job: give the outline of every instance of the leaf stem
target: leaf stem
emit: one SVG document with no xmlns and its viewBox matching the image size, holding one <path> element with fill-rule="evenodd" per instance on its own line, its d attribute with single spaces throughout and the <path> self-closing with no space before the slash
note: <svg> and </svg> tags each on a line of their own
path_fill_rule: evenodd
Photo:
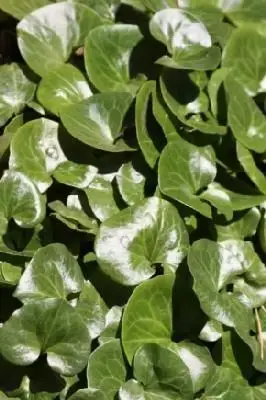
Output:
<svg viewBox="0 0 266 400">
<path fill-rule="evenodd" d="M 258 339 L 260 346 L 260 351 L 261 359 L 264 360 L 264 340 L 262 332 L 262 327 L 261 322 L 257 308 L 255 308 L 255 317 L 257 325 L 258 335 Z"/>
</svg>

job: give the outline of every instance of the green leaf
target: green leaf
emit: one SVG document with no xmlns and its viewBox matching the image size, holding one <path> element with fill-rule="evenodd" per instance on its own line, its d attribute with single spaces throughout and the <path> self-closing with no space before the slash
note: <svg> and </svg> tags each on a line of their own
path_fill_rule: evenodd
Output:
<svg viewBox="0 0 266 400">
<path fill-rule="evenodd" d="M 58 115 L 64 107 L 73 104 L 90 97 L 92 94 L 90 87 L 82 74 L 77 68 L 69 64 L 65 64 L 45 75 L 38 86 L 37 97 L 42 106 L 50 112 L 54 114 Z"/>
<path fill-rule="evenodd" d="M 148 107 L 151 96 L 155 88 L 155 81 L 149 81 L 144 83 L 137 95 L 136 100 L 135 122 L 136 128 L 137 137 L 140 148 L 147 163 L 151 168 L 154 168 L 160 153 L 150 135 L 147 125 L 147 119 Z"/>
<path fill-rule="evenodd" d="M 14 114 L 19 114 L 24 108 L 27 102 L 29 102 L 33 98 L 35 90 L 35 85 L 28 77 L 27 71 L 17 64 L 13 63 L 11 64 L 1 65 L 0 68 L 0 127 L 4 125 Z"/>
<path fill-rule="evenodd" d="M 101 226 L 95 242 L 95 250 L 101 269 L 114 280 L 125 285 L 136 285 L 154 275 L 156 271 L 154 267 L 155 264 L 161 264 L 165 267 L 175 271 L 187 253 L 189 243 L 186 228 L 175 207 L 165 200 L 155 197 L 151 197 L 131 206 L 105 221 Z"/>
<path fill-rule="evenodd" d="M 116 24 L 114 25 L 104 25 L 92 30 L 86 39 L 85 52 L 85 63 L 87 72 L 90 80 L 97 89 L 102 92 L 129 92 L 134 95 L 142 83 L 142 79 L 132 79 L 131 81 L 129 70 L 130 57 L 133 49 L 142 38 L 139 28 L 135 25 Z"/>
<path fill-rule="evenodd" d="M 221 368 L 216 368 L 215 372 L 211 378 L 205 393 L 202 398 L 202 400 L 212 400 L 216 399 L 227 400 L 235 400 L 236 398 L 240 398 L 244 400 L 249 400 L 252 398 L 251 389 L 247 385 L 243 379 L 238 377 L 232 370 L 228 368 Z"/>
<path fill-rule="evenodd" d="M 17 130 L 13 136 L 11 143 L 11 152 L 9 162 L 10 169 L 21 171 L 33 181 L 41 193 L 45 192 L 52 183 L 52 179 L 50 176 L 60 163 L 64 162 L 66 158 L 61 148 L 58 138 L 59 124 L 51 120 L 44 118 L 40 118 L 27 123 Z"/>
<path fill-rule="evenodd" d="M 123 135 L 122 125 L 124 117 L 129 108 L 132 101 L 132 97 L 129 93 L 123 92 L 117 92 L 115 93 L 107 93 L 97 94 L 76 104 L 74 104 L 64 109 L 60 115 L 63 123 L 70 134 L 83 143 L 95 148 L 111 152 L 119 152 L 133 150 L 124 142 Z"/>
<path fill-rule="evenodd" d="M 237 157 L 244 170 L 249 177 L 263 194 L 266 194 L 266 178 L 262 171 L 260 171 L 256 164 L 251 152 L 244 146 L 239 142 L 237 142 L 236 151 L 237 149 Z"/>
<path fill-rule="evenodd" d="M 149 389 L 146 390 L 142 385 L 135 380 L 131 379 L 121 386 L 119 393 L 119 400 L 128 400 L 126 399 L 135 400 L 180 400 L 185 399 L 177 395 L 177 393 L 172 391 L 170 392 L 164 389 L 159 388 Z"/>
<path fill-rule="evenodd" d="M 22 270 L 19 266 L 13 265 L 7 262 L 4 262 L 0 261 L 0 287 L 3 283 L 3 285 L 16 285 L 18 282 L 21 276 L 21 272 Z"/>
<path fill-rule="evenodd" d="M 169 53 L 173 55 L 173 60 L 166 56 L 156 61 L 173 68 L 190 69 L 202 70 L 209 69 L 213 69 L 218 66 L 220 59 L 220 50 L 215 46 L 212 47 L 212 38 L 202 21 L 193 12 L 189 12 L 175 8 L 165 9 L 156 13 L 152 18 L 150 22 L 150 30 L 152 35 L 158 40 L 165 44 Z"/>
<path fill-rule="evenodd" d="M 129 362 L 131 364 L 135 353 L 137 349 L 146 343 L 155 343 L 163 345 L 169 345 L 171 341 L 172 325 L 172 290 L 174 282 L 173 276 L 169 275 L 156 277 L 143 283 L 136 287 L 125 308 L 122 321 L 122 342 L 124 351 Z"/>
<path fill-rule="evenodd" d="M 78 302 L 76 307 L 76 311 L 81 315 L 83 321 L 86 323 L 88 330 L 91 339 L 95 339 L 101 334 L 105 327 L 105 319 L 108 309 L 104 302 L 97 291 L 91 283 L 87 281 L 84 286 L 80 294 Z"/>
<path fill-rule="evenodd" d="M 86 214 L 82 207 L 82 205 L 78 194 L 72 194 L 67 197 L 67 205 L 58 200 L 52 202 L 48 204 L 49 208 L 55 212 L 52 215 L 65 224 L 71 229 L 81 232 L 96 234 L 98 227 L 97 221 Z"/>
<path fill-rule="evenodd" d="M 0 351 L 7 360 L 18 365 L 29 365 L 36 361 L 41 353 L 47 353 L 47 361 L 50 367 L 59 373 L 65 375 L 73 375 L 80 372 L 85 366 L 88 359 L 90 342 L 86 327 L 79 316 L 74 309 L 63 300 L 55 299 L 48 299 L 29 303 L 16 311 L 0 330 Z"/>
<path fill-rule="evenodd" d="M 115 18 L 115 14 L 119 6 L 120 0 L 74 0 L 80 3 L 82 3 L 91 8 L 96 12 L 102 17 L 105 19 L 113 21 Z"/>
<path fill-rule="evenodd" d="M 208 320 L 202 329 L 200 333 L 199 337 L 202 341 L 211 342 L 215 342 L 222 337 L 223 330 L 222 329 L 222 324 L 219 322 L 215 320 Z"/>
<path fill-rule="evenodd" d="M 101 392 L 103 399 L 110 400 L 115 399 L 115 395 L 126 378 L 126 369 L 121 346 L 119 340 L 113 340 L 102 345 L 98 348 L 90 355 L 87 370 L 88 389 L 98 390 Z"/>
<path fill-rule="evenodd" d="M 64 64 L 70 56 L 73 49 L 83 44 L 86 36 L 93 28 L 105 22 L 99 15 L 91 9 L 81 4 L 77 4 L 68 2 L 61 2 L 57 4 L 51 4 L 34 11 L 21 20 L 17 26 L 18 42 L 20 51 L 24 59 L 34 72 L 43 77 L 52 70 L 56 69 Z M 60 24 L 57 23 L 60 18 Z"/>
<path fill-rule="evenodd" d="M 114 306 L 106 313 L 105 318 L 105 324 L 104 329 L 101 334 L 98 340 L 100 344 L 101 345 L 116 338 L 120 332 L 120 325 L 122 317 L 122 308 L 118 306 Z"/>
<path fill-rule="evenodd" d="M 189 143 L 182 139 L 178 138 L 170 142 L 164 149 L 160 158 L 159 165 L 159 186 L 161 191 L 166 195 L 194 209 L 207 217 L 211 218 L 211 207 L 206 203 L 201 200 L 197 194 L 199 190 L 205 187 L 214 180 L 216 173 L 215 158 L 215 154 L 211 146 L 198 147 Z"/>
<path fill-rule="evenodd" d="M 123 164 L 116 175 L 116 179 L 120 193 L 123 199 L 127 204 L 131 206 L 141 201 L 144 197 L 145 177 L 138 169 L 136 163 L 130 161 L 130 162 Z"/>
<path fill-rule="evenodd" d="M 217 241 L 221 241 L 233 239 L 238 239 L 242 240 L 248 237 L 254 236 L 257 230 L 260 219 L 260 213 L 258 209 L 254 207 L 247 211 L 243 216 L 231 223 L 226 225 L 215 225 L 217 236 Z"/>
<path fill-rule="evenodd" d="M 259 227 L 259 239 L 262 250 L 266 252 L 266 203 L 262 212 L 263 213 L 262 216 Z"/>
<path fill-rule="evenodd" d="M 185 399 L 192 399 L 193 395 L 193 388 L 191 379 L 188 368 L 178 353 L 169 348 L 160 345 L 155 343 L 150 344 L 145 344 L 136 351 L 133 365 L 134 375 L 137 380 L 144 385 L 145 389 L 150 390 L 160 388 L 173 393 Z"/>
<path fill-rule="evenodd" d="M 221 86 L 223 82 L 226 78 L 228 76 L 229 70 L 229 69 L 224 68 L 220 68 L 213 72 L 210 79 L 208 83 L 208 93 L 210 98 L 211 106 L 211 110 L 214 116 L 217 117 L 218 113 L 218 93 Z"/>
<path fill-rule="evenodd" d="M 60 163 L 53 173 L 53 177 L 60 183 L 67 185 L 72 186 L 79 189 L 83 189 L 87 188 L 95 177 L 98 171 L 96 167 L 89 165 L 81 164 L 77 164 L 71 161 L 67 160 L 67 161 Z"/>
<path fill-rule="evenodd" d="M 5 154 L 9 148 L 12 138 L 15 132 L 23 125 L 24 121 L 23 114 L 18 114 L 20 115 L 15 116 L 6 126 L 3 133 L 0 137 L 0 156 L 1 162 L 5 160 L 6 156 L 6 154 Z"/>
<path fill-rule="evenodd" d="M 223 57 L 223 67 L 229 68 L 232 75 L 237 82 L 242 85 L 245 92 L 249 95 L 253 96 L 259 92 L 266 92 L 266 73 L 265 69 L 266 59 L 266 38 L 258 33 L 255 28 L 242 26 L 244 27 L 234 30 L 224 50 Z"/>
<path fill-rule="evenodd" d="M 172 342 L 170 349 L 177 354 L 186 366 L 189 372 L 191 378 L 192 384 L 192 388 L 194 394 L 205 388 L 208 381 L 212 374 L 215 365 L 209 352 L 206 348 L 197 345 L 186 341 L 182 341 L 177 344 Z"/>
<path fill-rule="evenodd" d="M 113 174 L 98 175 L 93 179 L 88 188 L 84 190 L 89 202 L 89 204 L 95 216 L 101 221 L 103 221 L 111 217 L 119 212 L 120 210 L 117 204 L 114 196 L 114 192 L 112 183 L 114 176 Z"/>
<path fill-rule="evenodd" d="M 244 305 L 241 304 L 235 295 L 229 292 L 220 292 L 226 285 L 232 283 L 234 277 L 244 274 L 256 267 L 262 264 L 251 243 L 237 240 L 229 240 L 217 243 L 206 239 L 202 239 L 193 243 L 188 256 L 188 262 L 189 268 L 194 280 L 194 284 L 193 288 L 199 299 L 202 309 L 209 317 L 221 322 L 228 326 L 235 326 L 240 322 L 236 319 L 237 313 L 243 312 L 242 319 L 248 318 Z"/>
<path fill-rule="evenodd" d="M 4 173 L 0 181 L 0 216 L 6 220 L 14 219 L 17 225 L 26 228 L 31 228 L 35 226 L 44 219 L 45 213 L 44 199 L 40 194 L 31 180 L 21 172 L 6 170 Z"/>
<path fill-rule="evenodd" d="M 205 200 L 207 201 L 212 205 L 217 208 L 219 214 L 223 214 L 227 220 L 231 220 L 233 217 L 233 208 L 230 196 L 218 185 L 217 186 L 215 182 L 209 184 L 206 190 L 199 196 L 201 200 Z"/>
<path fill-rule="evenodd" d="M 229 98 L 228 117 L 229 124 L 236 139 L 243 145 L 249 149 L 261 154 L 266 151 L 266 118 L 257 106 L 253 99 L 250 98 L 245 92 L 241 85 L 229 76 L 226 80 L 226 87 Z"/>
<path fill-rule="evenodd" d="M 26 268 L 13 295 L 25 303 L 43 299 L 52 298 L 66 299 L 69 294 L 74 293 L 79 293 L 82 289 L 84 280 L 79 266 L 74 257 L 70 254 L 65 246 L 61 244 L 51 244 L 38 250 L 37 251 L 31 261 L 26 267 Z"/>
<path fill-rule="evenodd" d="M 22 18 L 33 11 L 46 5 L 51 3 L 53 1 L 49 0 L 20 0 L 22 1 L 18 2 L 15 0 L 0 0 L 0 9 L 18 19 Z"/>
</svg>

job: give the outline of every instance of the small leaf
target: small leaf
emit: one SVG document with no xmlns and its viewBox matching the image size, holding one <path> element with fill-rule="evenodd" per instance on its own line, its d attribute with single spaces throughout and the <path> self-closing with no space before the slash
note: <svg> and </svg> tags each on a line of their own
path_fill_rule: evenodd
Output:
<svg viewBox="0 0 266 400">
<path fill-rule="evenodd" d="M 169 345 L 171 341 L 172 325 L 172 290 L 174 282 L 172 275 L 165 275 L 156 277 L 143 283 L 136 287 L 125 308 L 122 321 L 122 342 L 124 351 L 130 364 L 137 349 L 146 343 L 155 343 L 163 345 Z"/>
<path fill-rule="evenodd" d="M 199 336 L 200 339 L 207 342 L 215 342 L 222 337 L 223 330 L 222 328 L 222 324 L 215 320 L 208 320 L 202 329 Z"/>
<path fill-rule="evenodd" d="M 107 93 L 97 94 L 76 104 L 74 104 L 64 109 L 60 115 L 63 123 L 70 134 L 83 143 L 102 150 L 113 152 L 129 151 L 132 150 L 124 141 L 122 135 L 122 125 L 124 117 L 129 108 L 132 101 L 132 97 L 129 93 L 123 92 Z"/>
<path fill-rule="evenodd" d="M 223 67 L 230 68 L 230 73 L 238 83 L 242 85 L 247 94 L 253 96 L 258 92 L 262 92 L 266 91 L 266 73 L 265 69 L 266 59 L 266 38 L 258 33 L 256 29 L 248 26 L 244 26 L 234 30 L 223 52 Z"/>
<path fill-rule="evenodd" d="M 102 92 L 129 92 L 135 94 L 142 82 L 141 80 L 135 79 L 130 80 L 129 65 L 131 54 L 133 49 L 142 38 L 139 28 L 135 25 L 116 24 L 114 25 L 104 25 L 92 30 L 86 39 L 85 52 L 85 63 L 87 72 L 90 80 L 97 89 Z"/>
<path fill-rule="evenodd" d="M 119 340 L 114 340 L 104 344 L 96 349 L 90 356 L 88 361 L 87 374 L 88 385 L 89 389 L 99 390 L 103 396 L 103 399 L 111 400 L 115 399 L 115 395 L 126 378 L 126 369 L 121 346 Z"/>
<path fill-rule="evenodd" d="M 4 262 L 0 261 L 0 287 L 1 285 L 1 284 L 8 285 L 17 285 L 18 282 L 21 276 L 22 270 L 19 266 L 13 265 L 7 262 Z"/>
<path fill-rule="evenodd" d="M 145 390 L 143 386 L 135 380 L 131 379 L 121 386 L 119 393 L 119 400 L 129 400 L 127 399 L 134 400 L 156 400 L 160 399 L 169 400 L 181 400 L 185 398 L 179 396 L 174 392 L 170 392 L 161 388 L 157 388 Z"/>
<path fill-rule="evenodd" d="M 79 266 L 77 262 L 64 245 L 60 244 L 51 244 L 38 250 L 37 251 L 29 264 L 27 265 L 14 294 L 14 296 L 18 298 L 25 303 L 32 301 L 50 298 L 66 299 L 68 294 L 77 293 L 82 290 L 84 280 Z"/>
<path fill-rule="evenodd" d="M 84 190 L 89 202 L 90 207 L 97 218 L 101 221 L 103 221 L 118 213 L 120 210 L 117 204 L 114 196 L 114 192 L 112 184 L 113 176 L 112 174 L 108 174 L 104 175 L 98 175 L 93 179 L 88 188 Z"/>
<path fill-rule="evenodd" d="M 256 164 L 251 152 L 244 146 L 239 142 L 237 142 L 237 147 L 236 147 L 238 159 L 244 170 L 249 177 L 263 194 L 266 194 L 266 178 L 262 171 L 260 171 Z"/>
<path fill-rule="evenodd" d="M 141 201 L 144 197 L 145 177 L 142 173 L 137 170 L 136 166 L 131 161 L 122 165 L 117 174 L 116 179 L 120 193 L 124 201 L 129 205 L 133 205 Z"/>
<path fill-rule="evenodd" d="M 88 359 L 90 344 L 89 336 L 85 325 L 74 309 L 63 300 L 55 299 L 48 299 L 29 303 L 16 311 L 0 330 L 0 351 L 7 360 L 18 365 L 29 365 L 36 361 L 41 353 L 47 353 L 47 361 L 49 366 L 57 372 L 64 375 L 74 375 L 80 372 L 85 366 Z"/>
<path fill-rule="evenodd" d="M 29 177 L 36 185 L 41 193 L 45 192 L 52 183 L 52 180 L 50 176 L 60 163 L 64 162 L 66 158 L 61 148 L 58 137 L 59 124 L 51 120 L 45 118 L 41 118 L 29 122 L 25 124 L 14 133 L 11 144 L 11 153 L 9 161 L 9 167 L 12 169 L 19 170 Z"/>
<path fill-rule="evenodd" d="M 13 218 L 17 225 L 26 228 L 31 228 L 35 226 L 44 219 L 45 213 L 44 199 L 40 194 L 31 180 L 22 173 L 20 172 L 8 170 L 9 171 L 5 171 L 0 181 L 0 215 L 7 220 Z"/>
<path fill-rule="evenodd" d="M 229 73 L 229 69 L 224 68 L 220 68 L 213 72 L 210 79 L 208 83 L 208 93 L 210 98 L 211 104 L 211 110 L 214 116 L 217 117 L 218 113 L 218 93 L 221 86 L 224 80 L 225 80 Z"/>
<path fill-rule="evenodd" d="M 53 177 L 60 183 L 67 185 L 72 186 L 79 189 L 83 189 L 87 188 L 95 177 L 98 171 L 96 167 L 89 165 L 81 164 L 77 164 L 71 161 L 67 160 L 68 161 L 63 162 L 55 169 L 53 173 Z"/>
<path fill-rule="evenodd" d="M 101 334 L 105 327 L 105 319 L 108 309 L 104 302 L 97 291 L 91 283 L 87 281 L 84 286 L 80 294 L 78 302 L 76 307 L 76 311 L 81 315 L 83 321 L 86 323 L 91 339 L 95 339 Z"/>
<path fill-rule="evenodd" d="M 245 92 L 241 85 L 229 76 L 226 80 L 226 89 L 229 97 L 228 116 L 229 125 L 236 139 L 243 145 L 249 149 L 261 154 L 266 151 L 266 121 L 265 117 L 256 104 Z"/>
<path fill-rule="evenodd" d="M 159 165 L 159 186 L 161 191 L 166 195 L 194 209 L 207 217 L 211 218 L 211 207 L 206 203 L 200 200 L 199 196 L 197 196 L 198 191 L 206 186 L 214 180 L 216 173 L 215 158 L 215 154 L 211 146 L 199 147 L 193 145 L 180 138 L 178 138 L 168 144 L 164 149 L 160 158 Z"/>
<path fill-rule="evenodd" d="M 107 342 L 115 339 L 120 331 L 120 325 L 122 317 L 122 308 L 118 306 L 114 306 L 106 313 L 105 318 L 105 327 L 98 340 L 100 344 L 101 345 Z"/>
<path fill-rule="evenodd" d="M 80 101 L 90 97 L 92 93 L 88 84 L 81 72 L 70 64 L 65 64 L 45 75 L 45 76 L 41 81 L 38 87 L 37 95 L 38 101 L 42 104 L 45 109 L 54 114 L 59 115 L 60 111 L 66 106 Z"/>
<path fill-rule="evenodd" d="M 260 213 L 258 209 L 254 207 L 247 211 L 242 217 L 235 221 L 229 224 L 225 225 L 214 225 L 217 233 L 217 241 L 221 241 L 233 239 L 238 239 L 242 240 L 248 237 L 254 236 L 257 230 L 260 219 Z"/>
<path fill-rule="evenodd" d="M 104 222 L 101 226 L 95 242 L 95 250 L 99 264 L 102 270 L 116 281 L 126 285 L 135 285 L 151 277 L 156 272 L 153 264 L 161 264 L 165 267 L 175 271 L 187 253 L 188 247 L 188 235 L 185 226 L 176 209 L 167 201 L 156 197 L 152 197 L 142 201 L 135 205 L 127 208 Z"/>
<path fill-rule="evenodd" d="M 136 351 L 133 365 L 134 375 L 137 380 L 144 385 L 145 389 L 152 390 L 158 387 L 163 388 L 166 392 L 168 391 L 186 399 L 191 399 L 193 396 L 193 388 L 191 379 L 188 368 L 178 353 L 169 348 L 161 346 L 158 344 L 154 343 L 152 344 L 145 344 Z"/>
<path fill-rule="evenodd" d="M 147 117 L 148 107 L 151 95 L 155 88 L 155 81 L 149 81 L 144 83 L 137 95 L 136 100 L 135 122 L 136 128 L 137 137 L 140 148 L 147 163 L 153 169 L 160 154 L 155 144 L 150 136 L 147 126 Z"/>
<path fill-rule="evenodd" d="M 207 29 L 200 19 L 191 12 L 187 12 L 176 8 L 170 8 L 157 12 L 152 18 L 150 22 L 150 30 L 152 35 L 167 46 L 168 52 L 173 55 L 173 60 L 166 57 L 156 61 L 173 68 L 183 68 L 204 70 L 216 68 L 219 63 L 220 57 L 220 50 L 216 47 L 212 47 L 212 39 Z"/>
<path fill-rule="evenodd" d="M 77 4 L 68 2 L 61 2 L 57 4 L 51 4 L 34 11 L 19 22 L 17 26 L 18 42 L 20 51 L 24 59 L 33 71 L 42 77 L 51 71 L 63 65 L 69 58 L 73 48 L 78 46 L 84 43 L 84 39 L 92 28 L 105 22 L 98 14 L 91 9 L 81 4 Z M 60 18 L 60 24 L 57 23 Z"/>
<path fill-rule="evenodd" d="M 21 112 L 29 101 L 33 98 L 35 90 L 35 84 L 31 81 L 29 79 L 23 69 L 17 64 L 13 63 L 0 66 L 0 127 L 4 125 L 13 115 Z"/>
<path fill-rule="evenodd" d="M 96 220 L 88 216 L 82 208 L 82 206 L 78 194 L 72 194 L 67 197 L 67 205 L 58 200 L 52 202 L 47 205 L 54 211 L 53 217 L 54 216 L 63 223 L 67 225 L 71 229 L 81 232 L 96 234 L 98 229 L 98 225 Z"/>
<path fill-rule="evenodd" d="M 6 126 L 3 133 L 0 137 L 0 158 L 2 163 L 4 161 L 6 157 L 6 153 L 9 148 L 12 138 L 15 132 L 23 125 L 24 121 L 23 114 L 18 114 L 20 115 L 15 116 Z"/>
<path fill-rule="evenodd" d="M 49 0 L 21 0 L 20 2 L 7 0 L 0 0 L 0 9 L 16 18 L 16 19 L 20 19 L 22 18 L 33 11 L 46 5 L 51 3 L 51 1 Z"/>
</svg>

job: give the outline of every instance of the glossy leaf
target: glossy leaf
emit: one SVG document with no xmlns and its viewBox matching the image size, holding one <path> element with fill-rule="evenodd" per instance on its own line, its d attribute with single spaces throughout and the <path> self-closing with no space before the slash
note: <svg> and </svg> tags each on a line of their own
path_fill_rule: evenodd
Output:
<svg viewBox="0 0 266 400">
<path fill-rule="evenodd" d="M 1 0 L 0 3 L 0 9 L 18 19 L 20 19 L 31 12 L 48 4 L 52 2 L 49 0 L 23 0 L 18 3 L 16 0 Z"/>
<path fill-rule="evenodd" d="M 129 362 L 131 364 L 136 350 L 142 345 L 146 343 L 155 343 L 163 345 L 169 345 L 171 341 L 172 321 L 172 299 L 173 277 L 170 275 L 156 277 L 141 284 L 135 289 L 125 308 L 122 321 L 122 342 L 124 351 Z"/>
<path fill-rule="evenodd" d="M 118 172 L 116 176 L 116 180 L 118 185 L 119 190 L 124 201 L 130 206 L 136 204 L 144 198 L 145 176 L 140 172 L 136 168 L 132 162 L 129 162 L 122 165 Z"/>
<path fill-rule="evenodd" d="M 0 331 L 0 351 L 4 357 L 15 364 L 22 365 L 29 365 L 36 361 L 41 353 L 47 353 L 47 361 L 50 367 L 59 373 L 66 375 L 73 375 L 81 371 L 85 366 L 88 359 L 90 342 L 86 327 L 79 316 L 74 309 L 63 300 L 52 299 L 48 299 L 30 303 L 17 310 L 9 320 L 3 326 Z"/>
<path fill-rule="evenodd" d="M 91 90 L 87 82 L 81 72 L 70 64 L 65 64 L 45 75 L 38 86 L 37 97 L 42 106 L 50 112 L 59 115 L 60 111 L 66 106 L 73 104 L 90 97 L 92 94 Z"/>
<path fill-rule="evenodd" d="M 236 139 L 243 145 L 249 149 L 261 154 L 266 151 L 266 122 L 265 117 L 253 100 L 245 93 L 243 88 L 232 78 L 228 77 L 226 81 L 226 86 L 229 97 L 228 116 L 229 124 Z"/>
<path fill-rule="evenodd" d="M 262 171 L 261 171 L 257 167 L 254 159 L 251 152 L 246 148 L 239 142 L 237 142 L 237 156 L 239 161 L 243 168 L 246 173 L 258 188 L 263 194 L 266 194 L 266 178 Z"/>
<path fill-rule="evenodd" d="M 7 221 L 13 218 L 17 225 L 27 228 L 30 228 L 35 226 L 43 220 L 45 213 L 44 200 L 35 186 L 33 182 L 22 173 L 16 171 L 6 170 L 3 175 L 0 182 L 0 217 Z"/>
<path fill-rule="evenodd" d="M 28 122 L 25 124 L 14 133 L 11 144 L 11 153 L 9 161 L 9 168 L 23 172 L 32 180 L 38 188 L 40 192 L 45 192 L 52 183 L 52 180 L 50 176 L 60 163 L 64 162 L 66 158 L 61 148 L 58 137 L 59 124 L 51 120 L 42 118 Z"/>
<path fill-rule="evenodd" d="M 192 399 L 193 392 L 192 381 L 187 367 L 178 354 L 169 348 L 154 343 L 152 344 L 145 344 L 136 351 L 133 365 L 134 375 L 137 380 L 144 385 L 145 389 L 156 389 L 157 387 L 161 387 L 165 390 L 174 393 L 178 396 L 188 399 Z"/>
<path fill-rule="evenodd" d="M 25 73 L 22 67 L 17 64 L 13 63 L 11 64 L 1 65 L 0 68 L 0 126 L 3 126 L 12 116 L 12 115 L 20 113 L 24 108 L 28 102 L 32 100 L 35 90 L 35 85 L 28 77 L 27 69 Z"/>
<path fill-rule="evenodd" d="M 87 281 L 84 286 L 80 294 L 76 309 L 81 316 L 84 322 L 86 323 L 91 339 L 97 338 L 105 328 L 105 319 L 108 309 L 104 302 L 97 291 L 91 283 Z"/>
<path fill-rule="evenodd" d="M 211 208 L 206 202 L 202 202 L 197 195 L 198 191 L 208 185 L 214 179 L 216 174 L 215 159 L 215 154 L 211 146 L 197 147 L 180 138 L 169 143 L 164 149 L 160 158 L 159 165 L 159 186 L 161 191 L 166 195 L 196 210 L 207 217 L 211 217 Z"/>
<path fill-rule="evenodd" d="M 83 277 L 79 266 L 77 262 L 64 245 L 58 244 L 52 244 L 37 250 L 37 251 L 31 261 L 26 267 L 21 278 L 14 294 L 18 298 L 25 303 L 35 300 L 39 300 L 49 298 L 57 298 L 66 299 L 69 294 L 73 293 L 77 293 L 81 291 L 83 286 Z"/>
<path fill-rule="evenodd" d="M 130 398 L 132 400 L 156 400 L 160 399 L 169 400 L 179 400 L 184 399 L 180 397 L 173 391 L 170 392 L 166 390 L 160 388 L 150 389 L 145 390 L 143 386 L 135 380 L 132 379 L 128 381 L 123 385 L 122 385 L 119 391 L 119 400 L 126 400 Z"/>
<path fill-rule="evenodd" d="M 14 134 L 23 124 L 24 123 L 23 118 L 23 114 L 18 114 L 20 115 L 15 116 L 6 126 L 3 133 L 0 137 L 0 155 L 1 163 L 5 158 L 7 150 L 8 151 L 12 138 Z"/>
<path fill-rule="evenodd" d="M 153 169 L 160 154 L 155 144 L 149 134 L 147 126 L 147 117 L 148 107 L 151 95 L 155 88 L 155 82 L 149 81 L 143 85 L 138 94 L 136 100 L 136 107 L 135 120 L 137 137 L 140 148 L 143 154 L 146 161 L 151 168 Z"/>
<path fill-rule="evenodd" d="M 51 4 L 34 11 L 22 19 L 17 26 L 18 40 L 19 49 L 24 59 L 34 72 L 43 77 L 51 71 L 63 65 L 68 59 L 73 49 L 84 43 L 84 39 L 91 29 L 103 23 L 102 18 L 91 9 L 81 4 L 77 4 L 68 2 L 61 2 L 57 4 Z M 60 24 L 58 24 L 58 18 L 60 18 Z"/>
<path fill-rule="evenodd" d="M 137 91 L 142 82 L 137 79 L 130 80 L 129 66 L 130 58 L 133 49 L 142 38 L 139 28 L 135 25 L 114 24 L 116 25 L 104 25 L 92 30 L 86 39 L 85 56 L 86 69 L 90 80 L 97 89 L 102 92 L 125 92 L 129 91 L 133 94 Z"/>
<path fill-rule="evenodd" d="M 64 223 L 70 228 L 78 231 L 87 233 L 96 234 L 98 227 L 97 221 L 86 214 L 82 207 L 79 196 L 78 194 L 72 194 L 68 196 L 66 205 L 60 201 L 57 200 L 48 204 L 49 208 L 54 211 L 53 215 L 59 220 Z"/>
<path fill-rule="evenodd" d="M 96 239 L 95 250 L 101 269 L 115 280 L 125 285 L 135 285 L 151 277 L 156 271 L 154 267 L 155 264 L 161 264 L 165 267 L 175 271 L 187 253 L 188 247 L 188 236 L 185 226 L 176 209 L 168 202 L 157 197 L 152 197 L 124 210 L 105 221 L 101 226 Z"/>
<path fill-rule="evenodd" d="M 112 182 L 114 177 L 111 173 L 106 175 L 97 175 L 92 181 L 87 189 L 85 189 L 85 193 L 88 199 L 91 208 L 95 216 L 101 221 L 103 221 L 111 217 L 116 214 L 120 211 L 114 196 L 114 192 Z"/>
<path fill-rule="evenodd" d="M 3 285 L 16 285 L 20 279 L 22 271 L 22 269 L 18 266 L 16 266 L 6 262 L 0 262 L 0 286 Z"/>
<path fill-rule="evenodd" d="M 125 143 L 123 137 L 122 124 L 125 114 L 130 106 L 132 99 L 131 94 L 124 92 L 108 93 L 97 94 L 83 101 L 65 108 L 60 115 L 63 123 L 70 134 L 83 143 L 95 148 L 112 152 L 128 151 L 132 149 Z"/>
<path fill-rule="evenodd" d="M 266 91 L 266 72 L 265 68 L 266 58 L 266 37 L 261 36 L 254 28 L 241 26 L 241 28 L 234 30 L 224 50 L 223 57 L 223 66 L 230 69 L 230 73 L 243 87 L 247 94 L 253 96 L 258 92 L 262 92 Z"/>
<path fill-rule="evenodd" d="M 104 330 L 102 332 L 98 340 L 101 345 L 116 338 L 118 334 L 120 329 L 120 325 L 122 317 L 122 308 L 118 306 L 114 306 L 106 313 L 105 318 Z"/>
<path fill-rule="evenodd" d="M 89 165 L 81 164 L 77 164 L 68 160 L 59 164 L 53 173 L 53 177 L 59 182 L 66 185 L 72 186 L 79 189 L 83 189 L 87 188 L 95 177 L 98 171 L 96 167 Z"/>
<path fill-rule="evenodd" d="M 119 340 L 113 340 L 115 341 L 107 342 L 94 351 L 90 356 L 87 368 L 87 372 L 88 388 L 95 390 L 99 390 L 103 396 L 103 399 L 110 400 L 115 398 L 116 393 L 126 378 L 126 369 L 121 346 Z"/>
</svg>

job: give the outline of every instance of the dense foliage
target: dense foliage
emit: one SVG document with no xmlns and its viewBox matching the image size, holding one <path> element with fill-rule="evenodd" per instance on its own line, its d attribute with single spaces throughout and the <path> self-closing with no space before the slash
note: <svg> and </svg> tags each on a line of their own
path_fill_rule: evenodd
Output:
<svg viewBox="0 0 266 400">
<path fill-rule="evenodd" d="M 1 135 L 0 140 L 0 276 L 1 298 L 0 353 L 0 399 L 121 400 L 266 400 L 266 179 L 265 175 L 266 149 L 266 0 L 75 0 L 64 2 L 49 0 L 0 0 L 1 15 L 0 118 Z"/>
</svg>

